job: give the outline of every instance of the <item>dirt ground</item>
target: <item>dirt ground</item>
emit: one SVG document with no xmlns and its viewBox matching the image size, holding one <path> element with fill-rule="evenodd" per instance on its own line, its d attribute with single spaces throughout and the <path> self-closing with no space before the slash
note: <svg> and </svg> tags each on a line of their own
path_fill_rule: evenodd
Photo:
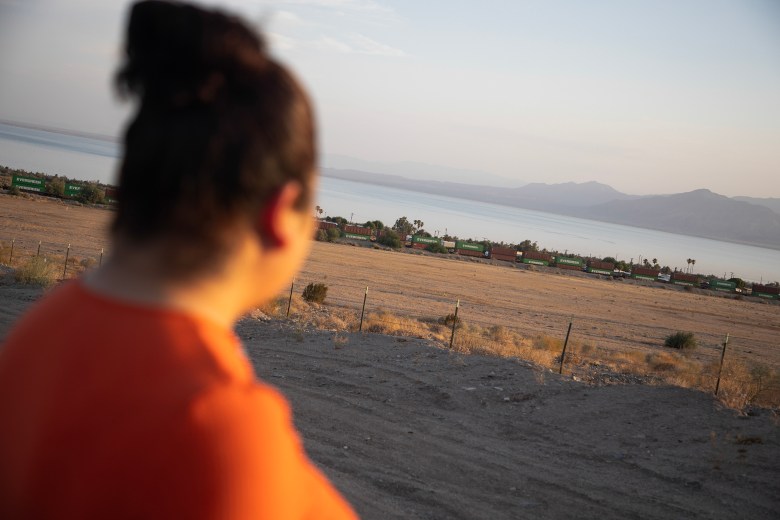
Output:
<svg viewBox="0 0 780 520">
<path fill-rule="evenodd" d="M 108 246 L 107 229 L 114 212 L 110 210 L 83 206 L 75 202 L 36 196 L 25 198 L 0 194 L 0 240 L 7 246 L 11 240 L 15 240 L 15 256 L 30 256 L 36 254 L 39 241 L 41 242 L 41 254 L 63 255 L 69 243 L 72 255 L 80 257 L 96 257 L 102 249 Z M 8 258 L 0 258 L 1 262 L 6 262 Z"/>
<path fill-rule="evenodd" d="M 552 268 L 532 268 L 500 262 L 487 262 L 422 254 L 418 255 L 316 242 L 296 285 L 301 286 L 310 281 L 324 282 L 329 286 L 328 301 L 359 308 L 362 303 L 365 287 L 369 287 L 367 309 L 387 309 L 399 314 L 424 318 L 441 317 L 454 312 L 456 300 L 460 300 L 459 315 L 465 322 L 514 328 L 529 336 L 543 334 L 563 338 L 572 318 L 572 338 L 579 342 L 612 349 L 653 351 L 661 347 L 666 336 L 677 331 L 693 331 L 701 344 L 695 357 L 710 359 L 718 358 L 726 333 L 730 334 L 728 355 L 778 368 L 780 364 L 780 305 L 751 298 L 737 300 L 698 289 L 686 291 L 679 287 L 651 282 L 619 280 Z"/>
<path fill-rule="evenodd" d="M 378 335 L 310 330 L 292 322 L 246 318 L 236 328 L 259 376 L 282 389 L 294 405 L 296 423 L 311 457 L 349 498 L 363 518 L 465 518 L 775 518 L 780 506 L 780 421 L 774 411 L 756 410 L 745 415 L 726 408 L 706 393 L 671 387 L 638 385 L 590 386 L 513 359 L 460 355 L 427 341 Z M 440 316 L 454 311 L 454 300 L 461 299 L 461 317 L 481 323 L 502 323 L 532 333 L 563 335 L 570 316 L 581 340 L 620 348 L 653 349 L 668 331 L 691 330 L 712 343 L 698 355 L 714 355 L 722 334 L 733 333 L 733 355 L 750 356 L 777 367 L 778 306 L 723 298 L 668 288 L 600 279 L 546 269 L 533 270 L 315 242 L 311 256 L 295 285 L 299 288 L 310 280 L 329 284 L 329 302 L 359 307 L 368 284 L 368 306 L 421 317 Z M 105 242 L 104 228 L 111 212 L 46 201 L 32 201 L 0 196 L 0 240 L 63 242 L 96 252 Z M 42 290 L 14 284 L 6 268 L 0 282 L 0 339 Z"/>
<path fill-rule="evenodd" d="M 636 385 L 593 388 L 510 360 L 454 354 L 419 341 L 375 335 L 350 334 L 345 342 L 319 330 L 301 334 L 278 323 L 246 320 L 237 328 L 259 375 L 281 388 L 293 403 L 297 422 L 311 456 L 327 473 L 366 519 L 632 518 L 774 518 L 780 506 L 780 431 L 776 417 L 763 410 L 756 416 L 741 416 L 723 408 L 707 394 L 678 388 Z"/>
<path fill-rule="evenodd" d="M 627 385 L 592 387 L 515 360 L 457 354 L 422 340 L 302 329 L 288 322 L 246 318 L 236 328 L 259 377 L 279 387 L 292 402 L 297 426 L 309 454 L 365 519 L 490 519 L 547 518 L 619 519 L 632 518 L 773 519 L 780 508 L 780 418 L 766 409 L 743 415 L 723 407 L 708 394 L 674 387 Z M 42 291 L 14 284 L 7 273 L 0 283 L 0 338 Z"/>
</svg>

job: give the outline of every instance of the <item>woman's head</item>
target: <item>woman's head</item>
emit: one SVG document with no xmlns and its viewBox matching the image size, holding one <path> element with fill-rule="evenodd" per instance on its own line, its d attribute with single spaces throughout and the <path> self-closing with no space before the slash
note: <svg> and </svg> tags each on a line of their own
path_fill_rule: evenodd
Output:
<svg viewBox="0 0 780 520">
<path fill-rule="evenodd" d="M 186 245 L 187 255 L 172 255 L 170 268 L 183 274 L 207 267 L 228 249 L 232 230 L 253 223 L 266 204 L 291 182 L 301 187 L 294 203 L 297 210 L 308 213 L 313 197 L 316 156 L 313 113 L 305 93 L 287 70 L 268 56 L 261 38 L 239 20 L 223 13 L 172 2 L 148 1 L 136 3 L 131 10 L 126 41 L 126 59 L 117 76 L 119 92 L 139 98 L 138 112 L 126 130 L 124 156 L 120 168 L 119 207 L 113 227 L 114 236 L 131 244 L 168 243 L 172 250 Z"/>
</svg>

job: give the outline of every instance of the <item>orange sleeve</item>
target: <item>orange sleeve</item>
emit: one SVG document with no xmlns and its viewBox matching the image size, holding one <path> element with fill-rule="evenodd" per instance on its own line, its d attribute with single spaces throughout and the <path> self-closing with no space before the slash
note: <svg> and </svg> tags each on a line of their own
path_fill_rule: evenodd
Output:
<svg viewBox="0 0 780 520">
<path fill-rule="evenodd" d="M 357 519 L 357 515 L 329 482 L 307 458 L 298 435 L 293 426 L 289 408 L 284 398 L 270 387 L 254 385 L 247 388 L 233 388 L 211 391 L 196 402 L 192 411 L 193 419 L 204 449 L 212 454 L 208 466 L 215 468 L 217 485 L 215 501 L 218 517 L 242 519 Z"/>
</svg>

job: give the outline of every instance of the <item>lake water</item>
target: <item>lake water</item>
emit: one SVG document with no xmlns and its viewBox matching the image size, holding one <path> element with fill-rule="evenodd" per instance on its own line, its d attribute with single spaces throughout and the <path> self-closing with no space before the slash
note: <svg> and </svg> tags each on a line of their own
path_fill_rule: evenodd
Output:
<svg viewBox="0 0 780 520">
<path fill-rule="evenodd" d="M 516 243 L 526 239 L 536 241 L 542 247 L 583 255 L 610 256 L 625 260 L 656 257 L 662 265 L 687 269 L 686 258 L 696 258 L 695 271 L 706 274 L 737 276 L 753 281 L 780 281 L 780 251 L 631 227 L 479 202 L 322 177 L 317 202 L 327 215 L 344 217 L 359 222 L 378 219 L 389 225 L 403 215 L 410 220 L 422 220 L 429 232 L 442 235 L 446 233 L 464 238 L 486 239 Z M 119 148 L 115 142 L 20 127 L 0 123 L 0 164 L 7 166 L 89 180 L 113 182 Z"/>
</svg>

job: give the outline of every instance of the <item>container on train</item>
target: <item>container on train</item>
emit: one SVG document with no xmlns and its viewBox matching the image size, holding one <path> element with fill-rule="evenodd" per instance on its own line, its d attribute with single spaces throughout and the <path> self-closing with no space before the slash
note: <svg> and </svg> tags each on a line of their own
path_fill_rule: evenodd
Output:
<svg viewBox="0 0 780 520">
<path fill-rule="evenodd" d="M 372 229 L 367 227 L 358 226 L 352 225 L 345 225 L 344 228 L 345 233 L 352 234 L 369 236 L 372 235 Z"/>
<path fill-rule="evenodd" d="M 556 267 L 563 269 L 576 270 L 581 270 L 584 265 L 584 260 L 578 257 L 557 256 L 555 259 L 555 263 Z"/>
<path fill-rule="evenodd" d="M 589 260 L 587 263 L 587 272 L 595 274 L 606 275 L 611 276 L 613 273 L 615 268 L 614 263 L 610 262 L 605 262 L 597 260 Z"/>
<path fill-rule="evenodd" d="M 452 241 L 442 240 L 442 246 L 448 249 L 449 250 L 454 250 L 456 246 L 456 242 Z"/>
<path fill-rule="evenodd" d="M 65 183 L 64 190 L 63 194 L 68 197 L 74 197 L 79 195 L 83 189 L 83 185 L 72 183 Z"/>
<path fill-rule="evenodd" d="M 671 276 L 671 282 L 676 285 L 693 286 L 699 286 L 699 276 L 694 274 L 690 274 L 684 273 L 680 271 L 674 271 Z"/>
<path fill-rule="evenodd" d="M 411 238 L 411 247 L 414 249 L 419 249 L 424 250 L 428 249 L 432 245 L 441 244 L 441 239 L 436 237 L 429 237 L 418 235 L 412 235 Z"/>
<path fill-rule="evenodd" d="M 465 249 L 456 249 L 456 253 L 463 256 L 469 256 L 474 257 L 485 258 L 488 253 Z"/>
<path fill-rule="evenodd" d="M 472 251 L 480 253 L 478 256 L 482 256 L 481 253 L 484 253 L 485 249 L 485 245 L 481 243 L 472 243 L 464 241 L 456 241 L 455 244 L 456 249 L 460 251 Z"/>
<path fill-rule="evenodd" d="M 417 235 L 413 235 L 411 239 L 412 244 L 422 244 L 427 247 L 428 245 L 441 244 L 441 239 L 436 237 L 428 237 Z"/>
<path fill-rule="evenodd" d="M 753 284 L 751 289 L 752 295 L 766 299 L 780 299 L 780 287 L 774 286 L 768 286 L 757 284 Z"/>
<path fill-rule="evenodd" d="M 552 257 L 550 254 L 534 251 L 527 251 L 523 253 L 522 262 L 526 264 L 548 266 L 552 261 Z"/>
<path fill-rule="evenodd" d="M 511 262 L 515 262 L 517 259 L 517 251 L 513 248 L 493 246 L 490 251 L 491 258 L 498 260 Z"/>
<path fill-rule="evenodd" d="M 655 281 L 657 280 L 660 273 L 660 269 L 657 269 L 639 266 L 634 266 L 631 270 L 631 278 Z"/>
<path fill-rule="evenodd" d="M 319 220 L 317 223 L 319 229 L 325 230 L 338 227 L 338 225 L 334 222 Z"/>
<path fill-rule="evenodd" d="M 18 175 L 12 175 L 12 186 L 24 191 L 43 193 L 46 191 L 45 179 L 33 177 L 29 177 Z"/>
<path fill-rule="evenodd" d="M 114 187 L 106 187 L 105 192 L 105 201 L 108 203 L 118 203 L 119 199 L 119 190 Z"/>
<path fill-rule="evenodd" d="M 370 235 L 359 234 L 347 232 L 345 232 L 343 236 L 348 239 L 357 240 L 367 241 L 370 239 Z"/>
<path fill-rule="evenodd" d="M 734 282 L 714 278 L 709 279 L 709 288 L 716 291 L 729 292 L 736 292 L 736 283 Z"/>
</svg>

